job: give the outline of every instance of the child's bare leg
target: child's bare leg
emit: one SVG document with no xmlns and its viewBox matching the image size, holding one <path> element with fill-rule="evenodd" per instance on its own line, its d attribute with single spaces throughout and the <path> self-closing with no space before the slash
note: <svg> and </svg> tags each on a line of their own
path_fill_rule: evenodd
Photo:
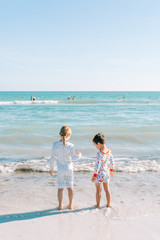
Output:
<svg viewBox="0 0 160 240">
<path fill-rule="evenodd" d="M 73 188 L 71 187 L 72 188 L 67 188 L 68 192 L 69 205 L 69 209 L 73 210 L 73 202 L 72 204 L 73 200 Z"/>
<path fill-rule="evenodd" d="M 61 189 L 58 189 L 57 198 L 58 196 L 59 205 L 59 209 L 62 210 L 63 210 L 64 207 L 62 202 L 63 198 L 63 188 L 59 188 Z"/>
<path fill-rule="evenodd" d="M 107 203 L 107 207 L 111 207 L 109 208 L 113 207 L 111 205 L 111 194 L 109 188 L 109 182 L 105 183 L 103 183 L 104 190 L 106 194 Z"/>
<path fill-rule="evenodd" d="M 96 187 L 96 201 L 97 205 L 95 206 L 98 208 L 100 208 L 101 192 L 102 188 L 101 183 L 95 183 Z"/>
</svg>

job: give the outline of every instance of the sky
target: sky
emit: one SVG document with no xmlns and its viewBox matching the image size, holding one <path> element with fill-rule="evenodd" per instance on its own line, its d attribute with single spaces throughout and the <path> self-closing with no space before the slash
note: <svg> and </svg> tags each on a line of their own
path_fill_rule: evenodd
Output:
<svg viewBox="0 0 160 240">
<path fill-rule="evenodd" d="M 160 91 L 160 4 L 159 0 L 95 0 L 79 0 L 81 1 L 69 0 L 47 0 L 43 1 L 39 0 L 12 0 L 0 1 L 0 91 L 109 91 Z"/>
</svg>

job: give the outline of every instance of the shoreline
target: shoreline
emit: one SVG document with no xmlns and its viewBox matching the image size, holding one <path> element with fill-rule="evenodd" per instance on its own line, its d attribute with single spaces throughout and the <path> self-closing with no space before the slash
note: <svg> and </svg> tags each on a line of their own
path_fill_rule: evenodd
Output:
<svg viewBox="0 0 160 240">
<path fill-rule="evenodd" d="M 35 173 L 31 174 L 20 173 L 22 174 L 7 175 L 4 179 L 4 176 L 0 178 L 1 182 L 1 187 L 0 191 L 1 195 L 1 202 L 0 217 L 4 215 L 11 215 L 25 213 L 23 214 L 39 211 L 56 210 L 58 205 L 57 196 L 57 187 L 56 176 L 51 177 L 48 173 L 40 174 Z M 147 173 L 137 173 L 133 174 L 115 173 L 110 182 L 111 202 L 113 207 L 112 211 L 111 218 L 128 219 L 136 219 L 144 216 L 160 214 L 159 184 L 158 186 L 159 178 L 159 174 Z M 91 173 L 78 173 L 74 175 L 74 201 L 73 203 L 76 210 L 83 209 L 92 208 L 95 204 L 96 199 L 95 198 L 96 191 L 94 183 L 91 182 Z M 68 200 L 67 190 L 64 189 L 63 205 L 67 206 Z M 106 206 L 106 197 L 103 189 L 102 191 L 101 206 Z"/>
</svg>

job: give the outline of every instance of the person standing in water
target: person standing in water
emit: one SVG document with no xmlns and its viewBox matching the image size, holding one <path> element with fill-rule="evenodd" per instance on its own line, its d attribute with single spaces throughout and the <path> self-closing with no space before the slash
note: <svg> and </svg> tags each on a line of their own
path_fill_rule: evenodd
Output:
<svg viewBox="0 0 160 240">
<path fill-rule="evenodd" d="M 72 132 L 70 127 L 68 126 L 63 126 L 60 131 L 60 135 L 61 139 L 58 141 L 53 143 L 51 156 L 50 161 L 50 175 L 53 176 L 55 163 L 57 163 L 57 173 L 58 193 L 57 193 L 59 204 L 59 209 L 62 210 L 64 209 L 63 200 L 63 191 L 66 186 L 68 191 L 69 205 L 69 209 L 73 210 L 73 178 L 74 180 L 73 171 L 73 160 L 78 160 L 81 158 L 81 154 L 79 151 L 77 156 L 74 150 L 74 146 L 72 143 L 68 142 L 71 136 Z"/>
<path fill-rule="evenodd" d="M 113 176 L 114 160 L 112 154 L 112 153 L 106 146 L 106 141 L 105 136 L 101 133 L 99 133 L 95 135 L 93 139 L 93 143 L 98 150 L 96 160 L 95 166 L 95 170 L 91 180 L 93 181 L 91 182 L 95 182 L 96 190 L 96 207 L 99 208 L 100 208 L 101 193 L 102 189 L 102 185 L 103 183 L 103 187 L 106 194 L 107 203 L 107 207 L 112 207 L 111 204 L 111 194 L 109 188 L 110 175 L 111 176 Z M 110 168 L 108 165 L 110 162 Z"/>
</svg>

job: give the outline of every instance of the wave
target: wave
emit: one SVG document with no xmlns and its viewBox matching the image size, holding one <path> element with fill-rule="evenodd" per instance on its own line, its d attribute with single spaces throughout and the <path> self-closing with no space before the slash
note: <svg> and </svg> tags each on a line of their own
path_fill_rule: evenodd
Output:
<svg viewBox="0 0 160 240">
<path fill-rule="evenodd" d="M 135 173 L 150 172 L 160 173 L 160 157 L 151 157 L 146 159 L 128 158 L 115 158 L 115 172 Z M 16 161 L 9 162 L 5 162 L 0 160 L 0 173 L 6 174 L 9 173 L 21 173 L 19 172 L 27 173 L 31 173 L 35 172 L 42 173 L 48 173 L 50 169 L 49 162 L 49 157 L 44 157 L 46 158 L 40 159 L 24 160 L 20 162 Z M 94 170 L 95 159 L 94 158 L 90 158 L 82 157 L 84 158 L 74 163 L 74 170 L 75 172 L 79 172 L 86 173 L 84 172 L 92 173 Z"/>
<path fill-rule="evenodd" d="M 58 104 L 58 101 L 56 100 L 48 100 L 32 101 L 20 101 L 17 100 L 13 101 L 0 101 L 0 105 L 41 105 L 45 104 L 50 105 Z"/>
<path fill-rule="evenodd" d="M 118 101 L 112 102 L 108 101 L 84 100 L 39 100 L 33 101 L 16 100 L 12 101 L 0 101 L 0 105 L 4 106 L 7 105 L 52 105 L 56 104 L 67 105 L 88 105 L 93 104 L 97 105 L 118 106 L 145 106 L 149 105 L 154 106 L 160 106 L 160 102 L 124 102 Z"/>
<path fill-rule="evenodd" d="M 87 105 L 88 104 L 92 104 L 96 102 L 91 100 L 76 101 L 62 100 L 44 100 L 28 101 L 16 100 L 14 101 L 0 101 L 0 105 L 51 105 L 58 104 L 58 103 L 63 105 L 65 105 L 63 104 L 68 105 L 83 104 Z"/>
</svg>

